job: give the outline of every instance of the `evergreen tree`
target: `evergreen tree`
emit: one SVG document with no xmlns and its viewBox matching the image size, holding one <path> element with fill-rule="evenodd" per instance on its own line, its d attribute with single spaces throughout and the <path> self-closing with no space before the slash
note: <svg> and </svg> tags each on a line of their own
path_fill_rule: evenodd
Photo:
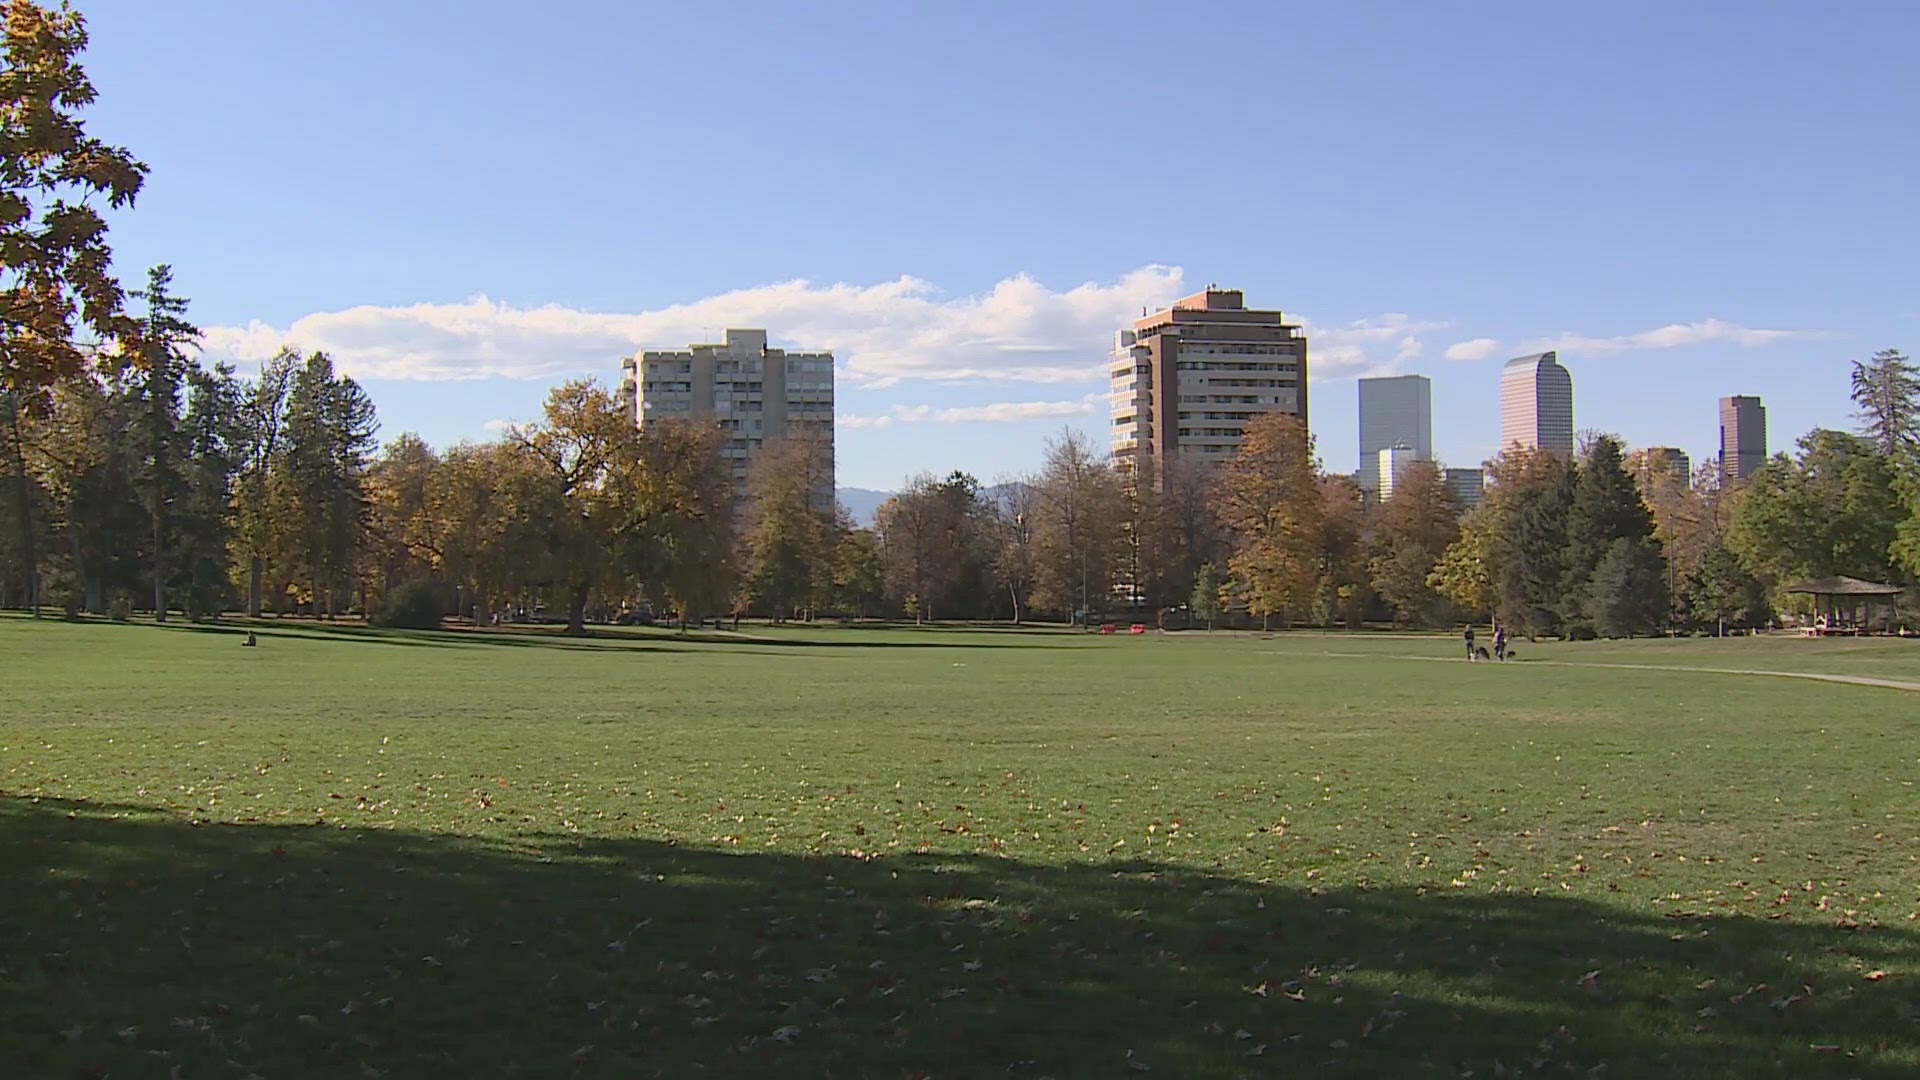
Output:
<svg viewBox="0 0 1920 1080">
<path fill-rule="evenodd" d="M 1854 361 L 1851 379 L 1851 396 L 1859 410 L 1857 415 L 1862 424 L 1863 433 L 1882 454 L 1903 461 L 1911 460 L 1920 448 L 1920 372 L 1907 356 L 1894 348 L 1879 350 L 1868 361 Z"/>
<path fill-rule="evenodd" d="M 244 388 L 225 364 L 208 371 L 196 366 L 188 372 L 187 405 L 181 433 L 186 455 L 184 495 L 178 521 L 178 567 L 185 590 L 184 606 L 191 617 L 214 616 L 224 609 L 230 597 L 229 565 L 234 533 L 233 486 L 244 445 Z"/>
<path fill-rule="evenodd" d="M 1595 568 L 1586 592 L 1587 600 L 1582 613 L 1597 633 L 1610 637 L 1628 637 L 1653 631 L 1668 621 L 1669 607 L 1665 559 L 1657 542 L 1647 537 L 1622 537 L 1615 540 Z"/>
<path fill-rule="evenodd" d="M 373 404 L 354 380 L 336 374 L 326 353 L 314 352 L 295 373 L 287 396 L 284 448 L 275 479 L 281 513 L 290 521 L 290 568 L 298 574 L 315 614 L 336 615 L 351 592 L 352 574 L 366 545 L 369 510 L 364 483 L 377 425 Z"/>
<path fill-rule="evenodd" d="M 262 365 L 255 379 L 243 388 L 241 422 L 236 458 L 239 466 L 236 480 L 237 538 L 247 566 L 246 615 L 257 618 L 263 607 L 266 575 L 270 561 L 284 549 L 284 539 L 290 528 L 275 499 L 274 472 L 282 456 L 282 437 L 285 433 L 288 396 L 300 358 L 294 350 L 285 347 Z"/>
<path fill-rule="evenodd" d="M 1569 524 L 1577 477 L 1574 465 L 1548 453 L 1530 454 L 1529 466 L 1538 473 L 1525 487 L 1503 498 L 1499 530 L 1493 535 L 1490 555 L 1495 570 L 1496 612 L 1511 629 L 1531 637 L 1559 632 L 1567 607 Z"/>
<path fill-rule="evenodd" d="M 1565 562 L 1561 585 L 1562 613 L 1570 621 L 1577 621 L 1590 609 L 1611 608 L 1609 599 L 1596 595 L 1595 571 L 1620 540 L 1642 541 L 1653 536 L 1653 518 L 1635 482 L 1624 466 L 1620 443 L 1610 435 L 1594 437 L 1578 467 L 1567 512 Z"/>
<path fill-rule="evenodd" d="M 142 492 L 150 523 L 150 570 L 155 621 L 167 621 L 167 582 L 176 569 L 172 555 L 177 542 L 176 503 L 184 497 L 186 448 L 180 432 L 182 385 L 191 366 L 183 350 L 199 339 L 199 331 L 184 318 L 188 301 L 171 293 L 171 268 L 163 264 L 149 269 L 147 288 L 135 294 L 145 301 L 148 312 L 130 338 L 137 370 L 131 389 L 138 460 L 136 483 Z"/>
</svg>

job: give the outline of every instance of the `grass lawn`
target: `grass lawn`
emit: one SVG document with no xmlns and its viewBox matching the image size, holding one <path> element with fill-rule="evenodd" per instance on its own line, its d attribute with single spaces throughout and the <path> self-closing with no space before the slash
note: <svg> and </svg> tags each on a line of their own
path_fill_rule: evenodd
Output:
<svg viewBox="0 0 1920 1080">
<path fill-rule="evenodd" d="M 784 629 L 692 640 L 640 629 L 579 641 L 533 633 L 406 633 L 262 623 L 257 650 L 226 630 L 1 619 L 0 643 L 0 1074 L 28 1077 L 832 1076 L 1915 1076 L 1920 1053 L 1920 692 L 1679 669 L 1686 667 L 1814 671 L 1920 681 L 1920 642 L 1750 639 L 1531 645 L 1517 664 L 1465 664 L 1456 639 L 1413 635 L 1086 635 L 1017 631 Z"/>
</svg>

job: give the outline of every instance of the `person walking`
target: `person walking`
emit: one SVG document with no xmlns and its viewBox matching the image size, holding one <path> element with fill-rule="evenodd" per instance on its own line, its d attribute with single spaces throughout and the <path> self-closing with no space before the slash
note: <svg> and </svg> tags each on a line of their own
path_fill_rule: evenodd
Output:
<svg viewBox="0 0 1920 1080">
<path fill-rule="evenodd" d="M 1475 640 L 1475 631 L 1473 625 L 1469 624 L 1464 631 L 1464 639 L 1468 658 L 1470 662 L 1477 659 Z"/>
<path fill-rule="evenodd" d="M 1506 648 L 1507 640 L 1505 627 L 1496 622 L 1494 626 L 1493 648 L 1492 653 L 1494 659 L 1504 661 L 1506 657 Z"/>
</svg>

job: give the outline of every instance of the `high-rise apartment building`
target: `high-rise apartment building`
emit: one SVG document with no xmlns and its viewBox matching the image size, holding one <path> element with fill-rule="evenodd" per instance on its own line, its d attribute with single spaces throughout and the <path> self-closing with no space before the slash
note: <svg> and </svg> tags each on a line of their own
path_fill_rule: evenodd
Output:
<svg viewBox="0 0 1920 1080">
<path fill-rule="evenodd" d="M 1574 450 L 1573 403 L 1570 373 L 1557 362 L 1556 352 L 1549 351 L 1511 359 L 1504 367 L 1501 380 L 1501 434 L 1499 448 L 1501 453 L 1514 448 L 1543 450 L 1570 457 Z"/>
<path fill-rule="evenodd" d="M 1382 450 L 1401 447 L 1411 450 L 1412 460 L 1432 460 L 1431 381 L 1423 375 L 1406 375 L 1397 377 L 1363 378 L 1358 381 L 1360 478 L 1363 488 L 1380 489 L 1378 469 L 1367 468 Z"/>
<path fill-rule="evenodd" d="M 828 508 L 833 502 L 834 380 L 832 352 L 794 352 L 768 347 L 765 329 L 726 329 L 723 343 L 692 344 L 685 350 L 646 350 L 622 362 L 627 372 L 623 392 L 630 384 L 635 420 L 643 429 L 650 421 L 676 417 L 712 418 L 728 435 L 722 452 L 732 461 L 737 497 L 745 497 L 747 469 L 766 440 L 791 436 L 817 439 L 826 454 L 826 467 L 815 496 Z"/>
<path fill-rule="evenodd" d="M 1485 474 L 1482 468 L 1448 468 L 1443 471 L 1444 481 L 1462 511 L 1473 509 L 1480 505 L 1485 492 Z"/>
<path fill-rule="evenodd" d="M 1119 330 L 1110 365 L 1113 458 L 1119 464 L 1160 480 L 1161 463 L 1178 454 L 1190 454 L 1203 461 L 1222 461 L 1238 449 L 1247 422 L 1264 413 L 1285 410 L 1307 421 L 1307 341 L 1297 325 L 1286 324 L 1281 311 L 1246 309 L 1241 291 L 1210 288 L 1136 321 L 1131 329 Z"/>
<path fill-rule="evenodd" d="M 1391 498 L 1397 481 L 1409 466 L 1416 460 L 1422 460 L 1413 448 L 1403 445 L 1380 448 L 1375 455 L 1375 467 L 1370 485 L 1382 500 Z"/>
<path fill-rule="evenodd" d="M 1764 465 L 1767 457 L 1766 411 L 1758 396 L 1729 396 L 1720 399 L 1720 465 L 1723 475 L 1743 480 Z"/>
</svg>

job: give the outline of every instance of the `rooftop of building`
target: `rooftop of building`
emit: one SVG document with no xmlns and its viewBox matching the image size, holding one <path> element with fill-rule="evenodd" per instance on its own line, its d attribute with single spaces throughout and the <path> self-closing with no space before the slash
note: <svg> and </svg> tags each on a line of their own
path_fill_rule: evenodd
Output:
<svg viewBox="0 0 1920 1080">
<path fill-rule="evenodd" d="M 1505 368 L 1511 368 L 1525 366 L 1536 366 L 1544 363 L 1557 364 L 1557 352 L 1551 350 L 1543 352 L 1516 357 L 1507 361 Z"/>
</svg>

